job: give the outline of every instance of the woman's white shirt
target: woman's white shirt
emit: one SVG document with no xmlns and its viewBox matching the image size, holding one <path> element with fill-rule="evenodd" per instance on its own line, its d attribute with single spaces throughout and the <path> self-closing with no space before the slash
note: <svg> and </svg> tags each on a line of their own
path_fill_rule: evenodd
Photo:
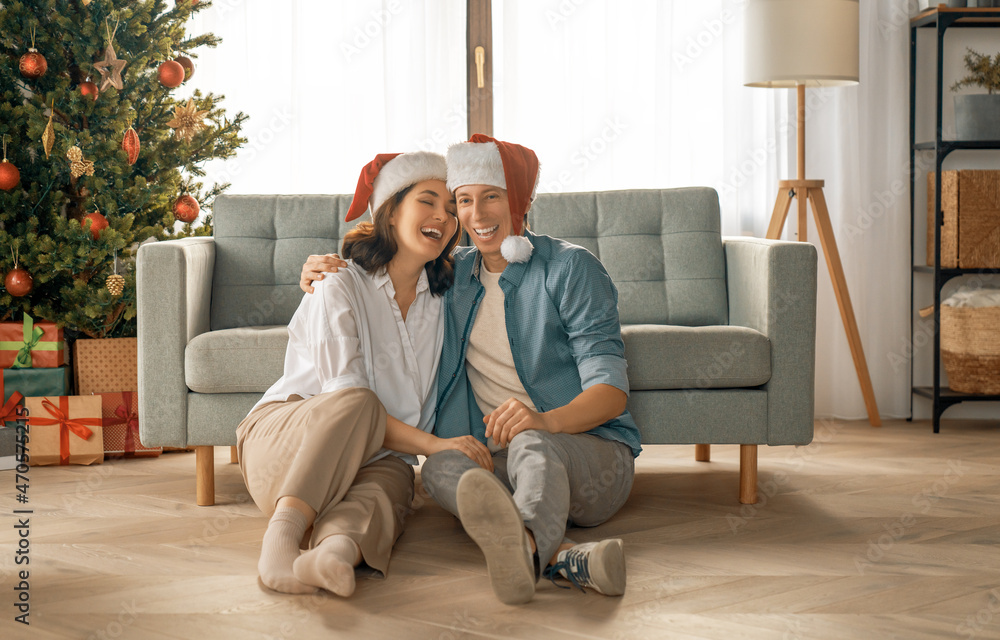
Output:
<svg viewBox="0 0 1000 640">
<path fill-rule="evenodd" d="M 431 295 L 426 271 L 421 272 L 416 287 L 416 297 L 409 307 L 405 321 L 396 302 L 393 284 L 384 269 L 373 275 L 348 260 L 348 266 L 314 283 L 315 293 L 305 295 L 288 326 L 289 339 L 284 362 L 284 374 L 264 395 L 254 408 L 267 402 L 287 400 L 292 394 L 305 398 L 346 388 L 361 387 L 373 390 L 390 415 L 403 422 L 427 432 L 432 431 L 435 416 L 437 375 L 443 341 L 442 297 Z M 365 463 L 370 463 L 391 453 L 412 464 L 417 464 L 416 456 L 383 449 Z"/>
</svg>

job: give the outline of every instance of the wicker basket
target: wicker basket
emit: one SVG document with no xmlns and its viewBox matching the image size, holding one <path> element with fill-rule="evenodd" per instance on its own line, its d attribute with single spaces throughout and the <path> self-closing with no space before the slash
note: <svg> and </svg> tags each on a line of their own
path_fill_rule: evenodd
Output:
<svg viewBox="0 0 1000 640">
<path fill-rule="evenodd" d="M 1000 307 L 956 307 L 941 305 L 941 356 L 952 390 L 965 393 L 986 394 L 1000 394 Z"/>
</svg>

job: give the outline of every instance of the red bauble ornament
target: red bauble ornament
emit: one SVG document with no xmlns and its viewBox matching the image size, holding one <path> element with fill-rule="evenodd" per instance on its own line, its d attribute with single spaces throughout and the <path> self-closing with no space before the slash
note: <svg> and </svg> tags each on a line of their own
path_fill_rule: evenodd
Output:
<svg viewBox="0 0 1000 640">
<path fill-rule="evenodd" d="M 181 56 L 175 59 L 176 62 L 181 65 L 185 72 L 185 76 L 184 80 L 185 82 L 190 79 L 193 75 L 195 69 L 193 61 L 189 58 L 185 56 Z"/>
<path fill-rule="evenodd" d="M 183 67 L 177 61 L 169 60 L 164 62 L 159 66 L 158 73 L 158 77 L 161 84 L 169 88 L 174 88 L 180 85 L 185 79 L 185 72 Z"/>
<path fill-rule="evenodd" d="M 81 95 L 86 96 L 92 96 L 95 101 L 97 100 L 99 93 L 98 87 L 95 83 L 88 81 L 81 83 L 79 88 Z"/>
<path fill-rule="evenodd" d="M 14 188 L 19 182 L 20 176 L 19 171 L 16 166 L 5 159 L 0 162 L 0 189 L 8 191 Z"/>
<path fill-rule="evenodd" d="M 197 219 L 200 211 L 200 207 L 196 199 L 189 195 L 183 195 L 174 202 L 173 209 L 175 219 L 185 223 L 191 223 Z"/>
<path fill-rule="evenodd" d="M 44 75 L 47 69 L 47 62 L 45 58 L 42 54 L 38 53 L 36 49 L 30 48 L 28 53 L 21 56 L 19 64 L 19 69 L 22 76 L 31 79 L 36 79 Z"/>
<path fill-rule="evenodd" d="M 100 230 L 107 228 L 109 224 L 106 218 L 100 212 L 95 212 L 86 214 L 81 222 L 82 227 L 87 228 L 89 220 L 90 232 L 94 240 L 99 240 Z"/>
<path fill-rule="evenodd" d="M 16 267 L 8 272 L 4 280 L 4 284 L 5 288 L 10 295 L 16 297 L 22 297 L 30 293 L 33 288 L 33 279 L 28 271 L 20 267 Z"/>
<path fill-rule="evenodd" d="M 125 132 L 122 143 L 122 149 L 128 154 L 128 164 L 133 165 L 136 161 L 138 157 L 140 148 L 140 141 L 138 136 L 134 129 L 130 126 Z"/>
</svg>

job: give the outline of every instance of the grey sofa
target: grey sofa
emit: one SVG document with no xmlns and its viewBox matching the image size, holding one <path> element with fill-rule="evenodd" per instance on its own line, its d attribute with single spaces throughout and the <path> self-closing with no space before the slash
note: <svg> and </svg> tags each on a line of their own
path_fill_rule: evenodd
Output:
<svg viewBox="0 0 1000 640">
<path fill-rule="evenodd" d="M 617 286 L 631 392 L 628 404 L 647 444 L 696 444 L 696 458 L 708 461 L 710 444 L 741 444 L 740 502 L 756 503 L 757 445 L 793 445 L 810 443 L 813 433 L 816 269 L 817 252 L 811 244 L 721 236 L 718 193 L 706 187 L 539 195 L 528 218 L 534 232 L 559 237 L 583 246 L 602 259 Z M 282 374 L 287 324 L 303 295 L 297 286 L 301 265 L 309 254 L 336 251 L 344 234 L 354 223 L 343 223 L 351 196 L 219 196 L 214 205 L 215 236 L 145 244 L 137 257 L 140 434 L 144 444 L 197 448 L 197 504 L 214 504 L 213 446 L 234 446 L 236 426 L 266 389 Z"/>
</svg>

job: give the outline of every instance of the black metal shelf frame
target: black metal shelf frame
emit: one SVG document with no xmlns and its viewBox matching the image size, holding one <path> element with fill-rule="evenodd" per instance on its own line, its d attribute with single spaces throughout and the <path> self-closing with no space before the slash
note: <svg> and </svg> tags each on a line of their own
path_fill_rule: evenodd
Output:
<svg viewBox="0 0 1000 640">
<path fill-rule="evenodd" d="M 916 273 L 928 273 L 934 275 L 933 344 L 933 386 L 914 386 L 914 356 L 910 358 L 911 389 L 910 414 L 912 420 L 914 395 L 932 399 L 933 432 L 939 434 L 941 414 L 950 406 L 965 401 L 1000 401 L 1000 395 L 981 395 L 956 392 L 941 385 L 940 326 L 941 291 L 946 283 L 954 277 L 979 273 L 1000 274 L 1000 269 L 965 269 L 941 268 L 941 226 L 944 218 L 941 209 L 941 185 L 943 160 L 954 150 L 1000 150 L 1000 141 L 970 141 L 944 140 L 942 129 L 944 37 L 949 28 L 1000 28 L 1000 8 L 951 9 L 941 7 L 926 10 L 910 21 L 910 179 L 911 290 L 910 301 L 911 323 L 911 345 L 914 333 L 914 293 Z M 937 45 L 935 127 L 935 140 L 917 143 L 916 138 L 916 71 L 917 33 L 920 28 L 935 28 Z M 935 179 L 935 195 L 934 266 L 915 265 L 915 225 L 916 151 L 934 151 Z"/>
</svg>

